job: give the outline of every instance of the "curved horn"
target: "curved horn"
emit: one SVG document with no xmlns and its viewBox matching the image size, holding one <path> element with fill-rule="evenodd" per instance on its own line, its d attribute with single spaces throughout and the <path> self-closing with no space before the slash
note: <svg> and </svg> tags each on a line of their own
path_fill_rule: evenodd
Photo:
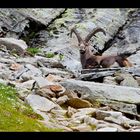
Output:
<svg viewBox="0 0 140 140">
<path fill-rule="evenodd" d="M 72 33 L 76 33 L 75 34 L 77 38 L 79 43 L 81 43 L 83 41 L 79 34 L 75 28 L 72 28 L 71 30 L 70 37 L 72 37 Z"/>
<path fill-rule="evenodd" d="M 91 37 L 97 33 L 97 32 L 101 32 L 105 35 L 106 35 L 105 30 L 102 29 L 102 28 L 98 28 L 98 27 L 94 29 L 86 36 L 85 41 L 87 44 L 88 42 L 91 38 Z"/>
</svg>

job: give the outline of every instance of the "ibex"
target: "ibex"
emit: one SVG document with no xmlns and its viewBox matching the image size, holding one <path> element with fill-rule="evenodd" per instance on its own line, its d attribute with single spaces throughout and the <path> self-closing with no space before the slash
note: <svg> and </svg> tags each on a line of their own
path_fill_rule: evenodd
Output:
<svg viewBox="0 0 140 140">
<path fill-rule="evenodd" d="M 99 32 L 101 32 L 105 35 L 106 35 L 105 31 L 101 28 L 96 28 L 91 31 L 85 38 L 86 39 L 82 39 L 81 37 L 75 28 L 75 27 L 71 29 L 71 33 L 70 34 L 72 38 L 72 33 L 76 33 L 75 34 L 78 40 L 78 45 L 80 49 L 79 52 L 80 50 L 80 59 L 82 66 L 83 69 L 89 69 L 102 67 L 104 68 L 108 68 L 116 62 L 118 63 L 120 67 L 130 67 L 133 65 L 127 60 L 127 56 L 128 58 L 132 53 L 115 54 L 114 55 L 106 56 L 101 56 L 93 53 L 92 51 L 92 47 L 89 42 L 93 35 L 94 35 Z"/>
</svg>

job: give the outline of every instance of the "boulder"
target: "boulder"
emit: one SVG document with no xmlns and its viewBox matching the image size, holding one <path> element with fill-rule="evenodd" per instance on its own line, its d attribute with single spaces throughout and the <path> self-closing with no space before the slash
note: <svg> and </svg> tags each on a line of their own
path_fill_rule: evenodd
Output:
<svg viewBox="0 0 140 140">
<path fill-rule="evenodd" d="M 97 110 L 96 113 L 96 119 L 100 120 L 104 120 L 104 118 L 112 116 L 111 117 L 117 118 L 123 115 L 121 114 L 123 113 L 114 111 L 109 111 Z"/>
<path fill-rule="evenodd" d="M 35 95 L 31 94 L 29 95 L 25 98 L 25 99 L 28 104 L 36 111 L 37 110 L 44 112 L 47 112 L 54 108 L 61 108 L 56 104 L 55 104 L 51 101 L 46 98 L 42 97 L 38 95 Z"/>
<path fill-rule="evenodd" d="M 33 87 L 34 82 L 35 84 L 35 80 L 31 80 L 21 83 L 15 83 L 16 88 L 19 89 L 26 89 L 31 90 Z"/>
<path fill-rule="evenodd" d="M 26 43 L 22 40 L 20 40 L 13 38 L 0 38 L 0 45 L 2 45 L 6 46 L 7 50 L 14 51 L 18 54 L 20 55 L 24 54 L 25 51 L 28 47 Z"/>
<path fill-rule="evenodd" d="M 104 84 L 92 82 L 87 82 L 78 80 L 74 80 L 72 79 L 70 80 L 66 80 L 62 82 L 59 83 L 67 89 L 68 89 L 72 91 L 76 91 L 80 94 L 82 99 L 86 99 L 92 102 L 93 103 L 96 101 L 101 102 L 99 103 L 107 105 L 109 106 L 114 109 L 125 113 L 133 114 L 137 115 L 137 107 L 136 105 L 140 104 L 140 90 L 139 88 L 129 87 L 125 87 L 121 86 Z M 112 105 L 110 106 L 110 102 Z M 115 105 L 112 104 L 114 104 L 115 102 Z M 125 106 L 125 110 L 124 108 Z"/>
<path fill-rule="evenodd" d="M 66 103 L 69 99 L 67 95 L 66 95 L 59 97 L 56 101 L 57 104 L 62 105 Z"/>
<path fill-rule="evenodd" d="M 117 82 L 116 82 L 114 77 L 109 76 L 105 76 L 107 77 L 104 77 L 103 82 L 104 83 L 106 84 L 117 85 Z"/>
<path fill-rule="evenodd" d="M 45 86 L 45 87 L 40 88 L 35 91 L 36 93 L 37 94 L 47 98 L 49 97 L 53 98 L 51 97 L 56 97 L 56 94 L 50 90 L 49 86 Z"/>
<path fill-rule="evenodd" d="M 34 77 L 34 79 L 36 82 L 37 87 L 40 88 L 51 85 L 55 85 L 54 84 L 53 82 L 49 82 L 46 78 L 39 76 L 41 77 Z"/>
<path fill-rule="evenodd" d="M 94 106 L 89 102 L 89 101 L 78 98 L 72 98 L 68 100 L 67 100 L 66 104 L 74 108 L 86 108 Z"/>
</svg>

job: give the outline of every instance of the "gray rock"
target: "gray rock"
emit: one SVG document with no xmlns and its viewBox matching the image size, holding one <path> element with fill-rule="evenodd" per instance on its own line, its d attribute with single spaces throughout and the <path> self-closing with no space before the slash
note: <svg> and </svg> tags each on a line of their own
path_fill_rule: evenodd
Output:
<svg viewBox="0 0 140 140">
<path fill-rule="evenodd" d="M 128 127 L 126 130 L 123 126 L 113 123 L 111 123 L 104 121 L 99 120 L 97 125 L 96 130 L 108 127 L 111 128 L 109 127 L 113 128 L 117 128 L 118 132 L 127 132 L 128 131 Z"/>
<path fill-rule="evenodd" d="M 5 70 L 0 70 L 0 78 L 5 80 L 10 79 L 11 71 Z"/>
<path fill-rule="evenodd" d="M 105 119 L 104 120 L 118 124 L 126 128 L 129 128 L 135 126 L 140 126 L 140 122 L 135 120 L 130 120 L 132 119 L 127 118 L 124 116 L 120 116 L 117 118 L 111 116 L 109 117 L 105 117 Z"/>
<path fill-rule="evenodd" d="M 21 72 L 19 72 L 16 78 L 19 78 L 23 81 L 33 80 L 34 78 L 34 74 L 30 71 L 27 70 L 29 69 L 26 69 Z"/>
<path fill-rule="evenodd" d="M 59 70 L 56 68 L 49 68 L 41 67 L 40 69 L 42 72 L 44 76 L 50 74 L 52 74 L 60 76 L 67 78 L 71 77 L 72 75 L 72 74 L 65 71 Z"/>
<path fill-rule="evenodd" d="M 39 69 L 34 66 L 30 64 L 26 64 L 25 67 L 30 70 L 33 75 L 36 76 L 41 76 L 42 74 L 42 73 Z"/>
<path fill-rule="evenodd" d="M 72 115 L 72 118 L 74 118 L 82 116 L 87 115 L 91 116 L 95 114 L 96 110 L 95 108 L 83 108 L 81 109 L 77 109 L 77 112 Z"/>
<path fill-rule="evenodd" d="M 59 129 L 60 131 L 69 132 L 73 132 L 73 130 L 71 128 L 61 125 L 57 123 L 53 123 L 49 121 L 40 121 L 49 128 L 55 129 Z"/>
<path fill-rule="evenodd" d="M 61 77 L 61 76 L 49 74 L 46 78 L 48 81 L 53 82 L 59 82 L 64 80 L 65 79 Z"/>
<path fill-rule="evenodd" d="M 8 84 L 8 81 L 1 79 L 0 78 L 0 83 L 6 85 Z"/>
<path fill-rule="evenodd" d="M 56 101 L 57 104 L 62 105 L 66 103 L 69 99 L 67 95 L 66 95 L 59 97 Z"/>
<path fill-rule="evenodd" d="M 115 108 L 114 106 L 111 106 L 111 108 L 114 108 L 118 110 L 121 110 L 121 112 L 136 114 L 137 114 L 137 111 L 131 108 L 130 107 L 128 111 L 123 109 L 124 107 L 125 106 L 120 106 L 121 104 L 122 103 L 128 105 L 129 103 L 133 105 L 138 104 L 140 103 L 140 90 L 139 88 L 127 87 L 112 85 L 97 83 L 91 82 L 87 82 L 76 80 L 72 80 L 66 80 L 62 82 L 59 83 L 67 89 L 68 89 L 72 91 L 77 91 L 80 95 L 81 93 L 81 98 L 91 100 L 94 104 L 95 100 L 97 100 L 101 103 L 108 105 L 109 105 L 110 102 L 112 102 L 112 105 L 115 100 L 115 104 L 119 104 L 120 107 L 119 108 Z"/>
<path fill-rule="evenodd" d="M 71 127 L 71 129 L 75 132 L 91 132 L 92 130 L 92 128 L 88 125 L 85 123 L 81 124 L 79 126 Z"/>
<path fill-rule="evenodd" d="M 131 130 L 131 132 L 140 132 L 140 129 L 134 129 L 136 130 Z"/>
<path fill-rule="evenodd" d="M 37 110 L 44 112 L 47 112 L 54 108 L 57 108 L 58 106 L 59 105 L 55 104 L 51 101 L 46 98 L 42 97 L 38 95 L 28 95 L 25 99 L 28 104 L 36 111 Z"/>
<path fill-rule="evenodd" d="M 77 112 L 77 110 L 69 106 L 68 107 L 66 114 L 69 118 L 70 117 L 75 113 Z"/>
<path fill-rule="evenodd" d="M 96 129 L 98 122 L 98 120 L 89 116 L 86 116 L 84 119 L 84 123 L 88 124 L 89 125 L 94 126 Z"/>
<path fill-rule="evenodd" d="M 122 114 L 121 112 L 109 111 L 97 110 L 96 113 L 96 119 L 100 120 L 104 120 L 104 118 L 109 117 L 110 117 L 110 116 L 114 118 L 117 118 L 123 115 Z"/>
<path fill-rule="evenodd" d="M 33 87 L 34 82 L 35 84 L 35 80 L 31 80 L 21 83 L 15 83 L 16 88 L 19 89 L 26 89 L 31 90 Z"/>
<path fill-rule="evenodd" d="M 53 82 L 49 82 L 48 80 L 43 77 L 34 77 L 34 81 L 35 80 L 38 87 L 40 88 L 51 85 L 55 85 L 54 84 Z"/>
<path fill-rule="evenodd" d="M 20 57 L 15 60 L 17 63 L 24 64 L 29 64 L 34 66 L 37 65 L 37 58 L 35 57 L 26 57 L 22 58 L 24 57 Z"/>
<path fill-rule="evenodd" d="M 104 127 L 106 128 L 101 128 L 96 131 L 98 132 L 117 132 L 119 130 L 117 128 L 109 127 Z"/>
<path fill-rule="evenodd" d="M 135 80 L 131 74 L 123 73 L 124 74 L 120 74 L 118 75 L 124 79 L 125 80 L 121 81 L 120 85 L 125 86 L 134 87 L 138 87 L 139 86 L 137 81 Z"/>
<path fill-rule="evenodd" d="M 37 94 L 47 98 L 49 97 L 53 98 L 51 97 L 56 97 L 56 94 L 50 90 L 49 86 L 45 86 L 45 87 L 40 88 L 35 91 L 36 93 Z M 56 98 L 55 102 L 57 100 Z"/>
<path fill-rule="evenodd" d="M 56 117 L 59 115 L 63 116 L 64 118 L 65 116 L 67 111 L 62 109 L 60 110 L 53 109 L 49 112 L 56 115 L 58 115 L 54 117 Z"/>
<path fill-rule="evenodd" d="M 136 79 L 139 86 L 140 86 L 140 77 L 136 76 L 135 79 Z"/>
<path fill-rule="evenodd" d="M 16 38 L 0 38 L 0 45 L 2 45 L 6 46 L 7 49 L 11 51 L 15 50 L 15 53 L 16 51 L 19 55 L 23 54 L 28 47 L 26 43 L 22 40 L 14 39 Z"/>
<path fill-rule="evenodd" d="M 0 61 L 1 63 L 10 64 L 12 64 L 16 62 L 9 57 L 10 58 L 2 58 L 1 56 Z"/>
<path fill-rule="evenodd" d="M 114 77 L 108 76 L 106 77 L 104 77 L 103 82 L 104 83 L 106 84 L 117 85 L 117 84 Z"/>
<path fill-rule="evenodd" d="M 82 116 L 72 117 L 71 116 L 69 123 L 69 127 L 74 126 L 78 126 L 78 125 L 83 123 L 85 117 L 87 117 L 87 115 L 80 115 Z"/>
<path fill-rule="evenodd" d="M 110 101 L 112 100 L 108 100 L 101 102 L 105 105 L 109 106 L 109 107 L 119 111 L 122 112 L 134 115 L 137 115 L 137 105 L 123 102 L 119 102 L 118 104 L 118 101 L 112 101 L 114 100 Z"/>
<path fill-rule="evenodd" d="M 18 93 L 17 91 L 18 94 L 18 97 L 23 100 L 30 94 L 32 93 L 32 91 L 24 88 L 25 89 L 18 89 Z"/>
<path fill-rule="evenodd" d="M 40 66 L 50 68 L 59 68 L 64 69 L 65 67 L 61 62 L 54 57 L 55 58 L 48 58 L 41 56 L 37 56 L 36 54 L 35 58 L 37 59 L 37 62 Z"/>
<path fill-rule="evenodd" d="M 86 81 L 93 81 L 98 78 L 104 78 L 106 76 L 111 76 L 115 73 L 112 71 L 107 71 L 103 72 L 98 72 L 86 74 L 83 74 L 79 75 L 78 79 Z"/>
</svg>

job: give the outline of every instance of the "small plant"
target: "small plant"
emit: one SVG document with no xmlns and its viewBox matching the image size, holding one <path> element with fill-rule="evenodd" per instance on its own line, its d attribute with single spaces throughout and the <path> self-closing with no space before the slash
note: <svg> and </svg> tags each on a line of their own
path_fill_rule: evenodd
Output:
<svg viewBox="0 0 140 140">
<path fill-rule="evenodd" d="M 28 52 L 33 55 L 35 55 L 41 52 L 40 48 L 27 48 L 27 52 Z"/>
<path fill-rule="evenodd" d="M 63 54 L 59 54 L 59 58 L 61 62 L 64 58 L 64 55 Z"/>
<path fill-rule="evenodd" d="M 56 55 L 54 53 L 50 52 L 49 52 L 45 54 L 45 57 L 50 58 L 52 58 Z"/>
</svg>

